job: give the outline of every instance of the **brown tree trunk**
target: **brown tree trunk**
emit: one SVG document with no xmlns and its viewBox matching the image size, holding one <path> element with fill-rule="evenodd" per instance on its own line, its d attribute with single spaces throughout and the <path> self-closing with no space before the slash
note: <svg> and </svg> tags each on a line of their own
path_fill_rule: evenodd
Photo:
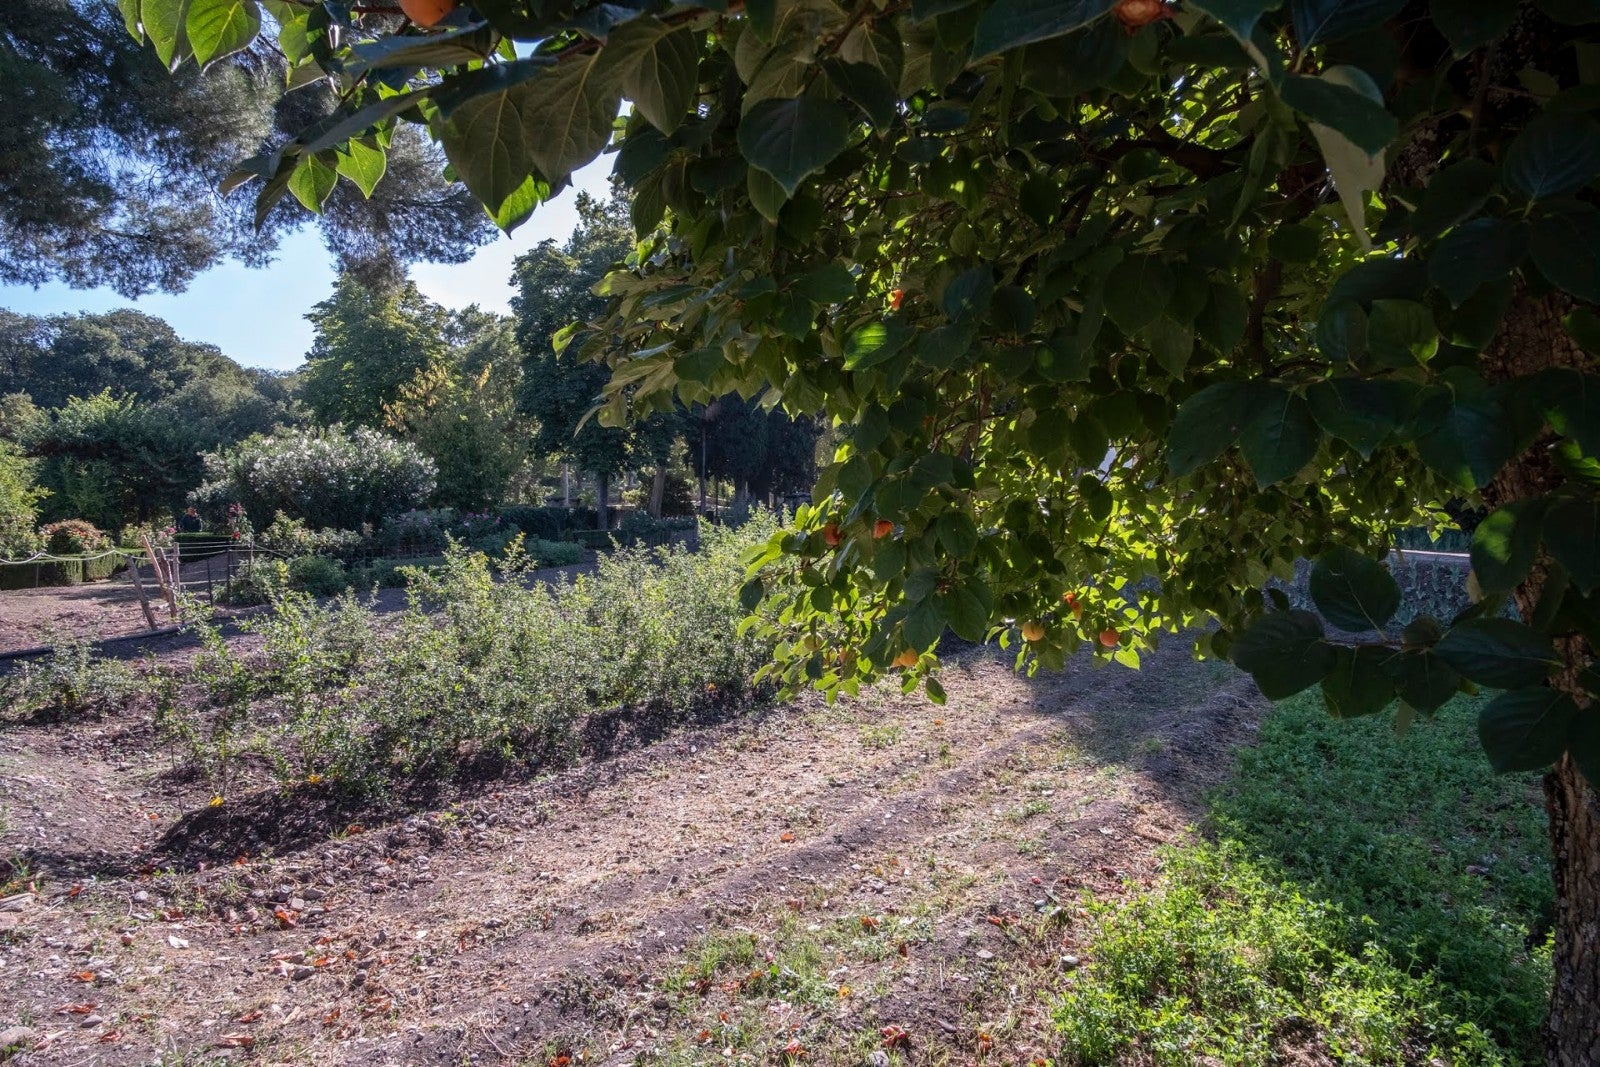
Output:
<svg viewBox="0 0 1600 1067">
<path fill-rule="evenodd" d="M 1600 793 L 1565 756 L 1547 774 L 1544 781 L 1556 902 L 1553 953 L 1554 980 L 1545 1036 L 1547 1062 L 1553 1067 L 1600 1067 Z M 1503 381 L 1561 365 L 1594 371 L 1597 362 L 1573 342 L 1560 322 L 1571 303 L 1558 296 L 1533 299 L 1519 290 L 1498 337 L 1485 356 L 1485 371 L 1490 380 Z M 1564 479 L 1548 455 L 1552 438 L 1547 429 L 1531 447 L 1507 465 L 1483 493 L 1492 507 L 1554 491 Z M 1582 637 L 1558 637 L 1555 643 L 1565 662 L 1551 683 L 1591 714 L 1590 701 L 1577 679 L 1593 658 L 1593 651 Z M 1538 563 L 1512 597 L 1524 619 L 1530 618 L 1543 590 L 1547 570 Z"/>
<path fill-rule="evenodd" d="M 657 519 L 661 518 L 667 479 L 667 470 L 665 464 L 659 464 L 655 467 L 648 507 L 650 516 Z"/>
</svg>

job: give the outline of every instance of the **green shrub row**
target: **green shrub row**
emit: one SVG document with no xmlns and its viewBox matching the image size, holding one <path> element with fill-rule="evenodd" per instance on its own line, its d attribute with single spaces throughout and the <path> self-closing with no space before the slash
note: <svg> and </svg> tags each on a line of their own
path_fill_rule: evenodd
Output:
<svg viewBox="0 0 1600 1067">
<path fill-rule="evenodd" d="M 271 762 L 281 782 L 329 780 L 371 792 L 412 776 L 449 774 L 464 766 L 530 765 L 574 751 L 581 718 L 617 709 L 676 713 L 744 691 L 771 650 L 758 638 L 739 634 L 743 551 L 772 534 L 776 520 L 767 515 L 739 530 L 703 530 L 701 551 L 632 548 L 601 558 L 596 572 L 551 584 L 525 578 L 535 561 L 514 548 L 495 568 L 484 554 L 456 547 L 433 567 L 408 567 L 408 607 L 379 622 L 368 603 L 352 593 L 320 606 L 307 592 L 280 583 L 267 588 L 273 611 L 245 624 L 265 638 L 259 653 L 239 655 L 203 619 L 193 624 L 205 647 L 189 675 L 163 684 L 159 718 L 164 733 L 182 744 L 193 764 L 226 790 L 243 760 Z"/>
</svg>

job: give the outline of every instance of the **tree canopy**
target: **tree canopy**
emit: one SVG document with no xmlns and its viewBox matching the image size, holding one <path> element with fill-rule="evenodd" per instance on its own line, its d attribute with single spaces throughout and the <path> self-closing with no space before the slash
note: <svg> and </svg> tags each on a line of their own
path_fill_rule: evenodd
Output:
<svg viewBox="0 0 1600 1067">
<path fill-rule="evenodd" d="M 209 64 L 204 75 L 192 65 L 170 73 L 167 64 L 128 36 L 123 19 L 108 0 L 12 0 L 0 6 L 0 83 L 6 87 L 0 151 L 0 282 L 34 284 L 58 279 L 77 287 L 108 286 L 129 297 L 155 290 L 181 291 L 195 275 L 229 257 L 254 265 L 268 262 L 282 237 L 305 222 L 305 214 L 287 207 L 257 220 L 247 202 L 215 197 L 213 188 L 239 158 L 332 112 L 339 98 L 324 81 L 287 81 L 284 54 L 262 42 Z M 441 179 L 439 152 L 412 127 L 388 142 L 387 164 L 372 164 L 326 199 L 321 227 L 324 239 L 345 266 L 392 278 L 408 262 L 463 260 L 493 232 L 464 190 Z"/>
<path fill-rule="evenodd" d="M 424 121 L 460 179 L 508 229 L 608 146 L 630 191 L 637 247 L 599 289 L 609 302 L 592 331 L 555 338 L 610 366 L 605 415 L 611 424 L 739 390 L 832 418 L 844 438 L 793 529 L 776 536 L 745 593 L 780 610 L 779 677 L 844 693 L 893 668 L 939 697 L 933 651 L 942 633 L 1017 642 L 1023 663 L 1057 664 L 1079 649 L 1126 663 L 1175 634 L 1248 670 L 1272 698 L 1320 684 L 1335 714 L 1427 714 L 1464 687 L 1502 688 L 1479 723 L 1488 757 L 1502 770 L 1546 768 L 1559 893 L 1550 1046 L 1553 1063 L 1600 1062 L 1600 798 L 1600 723 L 1591 653 L 1600 636 L 1600 409 L 1596 179 L 1600 174 L 1600 5 L 1591 0 L 1193 0 L 1178 7 L 1155 0 L 757 0 L 741 7 L 475 0 L 426 31 L 349 5 L 272 1 L 283 41 L 342 26 L 296 60 L 340 81 L 348 119 L 310 127 L 240 167 L 267 211 L 290 190 L 316 204 L 349 137 Z M 1475 605 L 1460 617 L 1389 629 L 1399 592 L 1380 561 L 1391 530 L 1463 493 L 1493 509 L 1474 535 Z M 206 62 L 254 37 L 248 0 L 191 0 L 181 27 L 157 0 L 122 0 L 131 22 L 166 57 Z M 1309 612 L 1266 585 L 1304 557 L 1315 559 Z"/>
</svg>

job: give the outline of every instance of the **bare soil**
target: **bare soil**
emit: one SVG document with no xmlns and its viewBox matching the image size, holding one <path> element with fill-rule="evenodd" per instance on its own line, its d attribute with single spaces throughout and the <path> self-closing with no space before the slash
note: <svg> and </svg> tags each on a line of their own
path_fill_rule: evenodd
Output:
<svg viewBox="0 0 1600 1067">
<path fill-rule="evenodd" d="M 206 789 L 176 772 L 138 706 L 96 722 L 5 727 L 0 734 L 0 852 L 13 866 L 0 900 L 0 1029 L 21 1023 L 34 1031 L 12 1064 L 210 1063 L 231 1060 L 281 1064 L 968 1063 L 1026 1064 L 1053 1055 L 1050 1003 L 1093 949 L 1080 941 L 1080 893 L 1115 894 L 1150 883 L 1162 844 L 1184 838 L 1205 791 L 1227 773 L 1233 748 L 1250 740 L 1261 708 L 1247 677 L 1191 660 L 1176 646 L 1134 672 L 1086 667 L 1026 680 L 985 650 L 967 650 L 946 671 L 947 707 L 880 688 L 854 701 L 721 710 L 693 723 L 613 716 L 591 722 L 582 759 L 542 777 L 455 783 L 378 807 L 357 808 L 316 787 L 235 797 L 213 808 Z"/>
</svg>

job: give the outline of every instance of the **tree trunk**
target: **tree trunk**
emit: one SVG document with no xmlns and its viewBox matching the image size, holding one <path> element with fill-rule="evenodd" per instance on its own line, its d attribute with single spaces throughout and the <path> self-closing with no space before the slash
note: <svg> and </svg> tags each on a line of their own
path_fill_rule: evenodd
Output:
<svg viewBox="0 0 1600 1067">
<path fill-rule="evenodd" d="M 1595 1067 L 1600 1064 L 1600 793 L 1565 756 L 1547 774 L 1544 781 L 1556 902 L 1553 953 L 1554 984 L 1545 1034 L 1547 1063 L 1553 1067 Z M 1593 372 L 1597 362 L 1574 343 L 1560 322 L 1571 303 L 1558 296 L 1533 298 L 1520 288 L 1497 338 L 1485 356 L 1485 376 L 1496 382 L 1529 375 L 1563 365 Z M 1554 491 L 1564 479 L 1550 458 L 1551 433 L 1547 429 L 1529 449 L 1513 459 L 1484 491 L 1485 501 L 1492 507 Z M 1571 697 L 1589 714 L 1595 713 L 1577 678 L 1593 658 L 1593 651 L 1582 637 L 1555 638 L 1564 662 L 1551 684 Z M 1546 567 L 1540 562 L 1512 597 L 1524 620 L 1532 617 L 1545 583 Z"/>
<path fill-rule="evenodd" d="M 597 490 L 596 494 L 598 518 L 598 530 L 603 531 L 609 530 L 609 476 L 604 473 L 597 473 Z"/>
<path fill-rule="evenodd" d="M 665 464 L 658 464 L 654 471 L 652 486 L 648 506 L 648 512 L 652 517 L 657 519 L 661 518 L 667 479 L 667 470 Z"/>
</svg>

